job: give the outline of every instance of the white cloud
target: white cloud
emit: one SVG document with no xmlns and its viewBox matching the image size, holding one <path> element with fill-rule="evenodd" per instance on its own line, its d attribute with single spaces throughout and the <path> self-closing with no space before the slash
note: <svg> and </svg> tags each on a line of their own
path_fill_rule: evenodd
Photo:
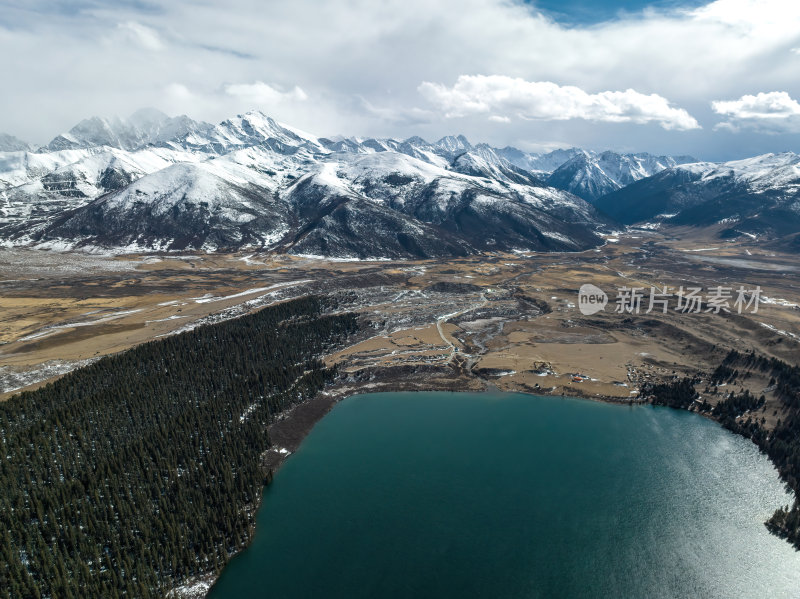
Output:
<svg viewBox="0 0 800 599">
<path fill-rule="evenodd" d="M 173 82 L 167 85 L 164 90 L 166 95 L 171 99 L 180 102 L 185 102 L 190 101 L 195 97 L 188 88 L 188 87 L 182 84 Z"/>
<path fill-rule="evenodd" d="M 760 92 L 755 95 L 744 95 L 740 99 L 731 101 L 712 101 L 712 108 L 716 113 L 739 119 L 783 119 L 800 115 L 800 103 L 791 98 L 788 92 Z"/>
<path fill-rule="evenodd" d="M 668 100 L 656 94 L 643 94 L 631 89 L 623 91 L 607 91 L 591 94 L 576 86 L 563 86 L 547 81 L 531 81 L 499 75 L 485 76 L 460 75 L 452 88 L 439 83 L 423 82 L 419 87 L 420 93 L 429 101 L 443 111 L 445 118 L 460 117 L 492 112 L 507 120 L 511 115 L 528 120 L 556 121 L 578 119 L 601 122 L 646 124 L 657 123 L 665 129 L 687 130 L 700 128 L 699 124 L 686 110 L 672 107 Z"/>
<path fill-rule="evenodd" d="M 690 12 L 691 16 L 699 21 L 725 25 L 736 29 L 741 33 L 755 38 L 761 43 L 790 39 L 798 39 L 797 23 L 800 18 L 800 3 L 783 0 L 717 0 Z"/>
<path fill-rule="evenodd" d="M 752 90 L 782 90 L 800 99 L 796 48 L 800 48 L 800 3 L 783 0 L 716 0 L 696 9 L 652 9 L 588 26 L 564 26 L 537 13 L 537 2 L 528 0 L 357 0 L 272 2 L 267 11 L 259 0 L 112 2 L 108 0 L 70 3 L 70 10 L 54 10 L 54 0 L 24 0 L 25 10 L 4 11 L 0 28 L 0 53 L 16 58 L 0 62 L 0 80 L 13 83 L 13 93 L 0 94 L 0 129 L 40 144 L 89 115 L 127 114 L 145 105 L 214 122 L 251 108 L 261 108 L 280 120 L 323 135 L 344 134 L 436 137 L 455 132 L 503 146 L 548 140 L 596 148 L 608 146 L 691 153 L 703 159 L 739 151 L 725 137 L 707 130 L 675 133 L 694 122 L 671 110 L 684 109 L 704 125 L 718 120 L 709 106 L 710 100 L 738 98 Z M 417 90 L 421 81 L 435 82 L 451 88 L 461 74 L 500 74 L 530 82 L 551 82 L 560 87 L 574 86 L 612 105 L 627 120 L 615 125 L 606 120 L 523 120 L 513 112 L 489 110 L 460 119 L 456 125 L 426 103 Z M 656 114 L 677 128 L 669 131 L 633 124 Z M 163 93 L 172 82 L 180 82 L 191 94 Z M 600 98 L 602 90 L 618 90 L 619 97 Z M 504 126 L 491 116 L 513 120 L 513 126 Z M 294 85 L 310 98 L 302 103 Z M 742 149 L 755 138 L 742 138 Z"/>
<path fill-rule="evenodd" d="M 496 115 L 491 115 L 488 120 L 491 122 L 502 123 L 510 123 L 511 119 L 510 118 L 506 116 Z"/>
<path fill-rule="evenodd" d="M 118 24 L 118 29 L 130 40 L 148 50 L 159 51 L 165 47 L 157 32 L 153 29 L 135 21 L 128 21 L 123 23 Z"/>
<path fill-rule="evenodd" d="M 723 101 L 715 101 L 711 103 L 713 111 L 719 114 L 728 117 L 728 121 L 718 124 L 715 128 L 737 131 L 743 128 L 759 129 L 775 133 L 783 131 L 792 132 L 800 130 L 800 104 L 785 91 L 774 91 L 772 92 L 760 92 L 755 95 L 744 95 L 737 100 Z"/>
<path fill-rule="evenodd" d="M 360 107 L 365 113 L 389 123 L 407 125 L 418 125 L 431 122 L 434 115 L 431 111 L 424 110 L 416 107 L 408 108 L 391 108 L 375 106 L 364 97 L 358 96 L 356 99 L 356 105 Z"/>
<path fill-rule="evenodd" d="M 228 84 L 224 89 L 227 95 L 236 97 L 252 103 L 254 108 L 273 105 L 285 101 L 304 101 L 308 99 L 307 95 L 300 87 L 296 86 L 291 90 L 287 92 L 283 92 L 275 87 L 261 81 L 250 83 Z"/>
</svg>

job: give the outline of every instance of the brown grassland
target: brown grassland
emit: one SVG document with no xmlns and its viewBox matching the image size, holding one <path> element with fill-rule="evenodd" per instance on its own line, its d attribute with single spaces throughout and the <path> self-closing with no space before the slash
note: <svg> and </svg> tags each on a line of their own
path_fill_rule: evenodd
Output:
<svg viewBox="0 0 800 599">
<path fill-rule="evenodd" d="M 2 399 L 21 388 L 31 388 L 89 360 L 203 323 L 233 317 L 278 301 L 310 293 L 330 293 L 339 298 L 339 309 L 358 311 L 365 326 L 354 344 L 326 357 L 329 363 L 337 362 L 349 378 L 334 394 L 338 396 L 359 390 L 398 389 L 481 389 L 491 385 L 503 390 L 578 396 L 616 401 L 636 401 L 641 383 L 712 371 L 729 349 L 750 350 L 796 363 L 800 357 L 800 275 L 795 257 L 758 249 L 754 243 L 693 241 L 691 230 L 669 235 L 652 231 L 628 231 L 595 250 L 572 254 L 491 254 L 460 259 L 386 262 L 331 261 L 265 254 L 140 255 L 119 257 L 20 250 L 0 251 L 0 390 Z M 755 313 L 681 313 L 672 309 L 645 314 L 650 287 L 760 287 L 765 300 Z M 609 305 L 601 313 L 585 317 L 577 308 L 577 288 L 591 282 L 610 294 Z M 640 314 L 615 313 L 615 294 L 621 286 L 645 288 L 645 300 Z M 766 381 L 752 380 L 744 384 L 760 395 Z"/>
</svg>

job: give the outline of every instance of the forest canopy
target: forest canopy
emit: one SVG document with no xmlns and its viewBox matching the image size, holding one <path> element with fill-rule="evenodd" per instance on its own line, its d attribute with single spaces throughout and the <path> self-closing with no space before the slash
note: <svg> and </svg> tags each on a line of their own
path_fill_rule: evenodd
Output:
<svg viewBox="0 0 800 599">
<path fill-rule="evenodd" d="M 39 389 L 19 394 L 0 405 L 0 527 L 3 537 L 0 562 L 0 597 L 11 598 L 162 597 L 171 589 L 199 575 L 219 572 L 232 554 L 248 542 L 265 478 L 259 459 L 270 446 L 266 427 L 276 413 L 317 393 L 336 373 L 321 362 L 319 357 L 358 328 L 353 314 L 323 315 L 329 299 L 311 296 L 275 305 L 249 315 L 147 343 L 120 354 L 104 358 Z"/>
</svg>

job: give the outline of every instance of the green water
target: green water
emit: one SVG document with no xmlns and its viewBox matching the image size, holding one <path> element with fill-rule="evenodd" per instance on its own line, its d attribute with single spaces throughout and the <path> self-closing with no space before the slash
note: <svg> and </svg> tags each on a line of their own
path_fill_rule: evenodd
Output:
<svg viewBox="0 0 800 599">
<path fill-rule="evenodd" d="M 350 397 L 321 421 L 266 489 L 253 544 L 228 565 L 209 596 L 213 599 L 272 598 L 607 598 L 800 598 L 800 554 L 765 530 L 764 519 L 789 499 L 769 462 L 751 443 L 698 416 L 664 408 L 615 406 L 585 401 L 514 394 L 386 393 Z"/>
</svg>

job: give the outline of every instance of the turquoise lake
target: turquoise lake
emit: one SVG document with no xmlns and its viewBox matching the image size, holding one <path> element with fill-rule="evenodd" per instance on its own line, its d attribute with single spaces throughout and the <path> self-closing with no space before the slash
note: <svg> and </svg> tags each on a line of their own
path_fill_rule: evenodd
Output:
<svg viewBox="0 0 800 599">
<path fill-rule="evenodd" d="M 341 402 L 319 423 L 265 491 L 253 544 L 230 562 L 209 595 L 211 599 L 276 598 L 632 598 L 800 598 L 800 553 L 768 532 L 763 523 L 776 508 L 791 501 L 769 460 L 750 442 L 695 414 L 663 408 L 617 406 L 581 400 L 499 393 L 384 393 L 354 396 Z"/>
</svg>

